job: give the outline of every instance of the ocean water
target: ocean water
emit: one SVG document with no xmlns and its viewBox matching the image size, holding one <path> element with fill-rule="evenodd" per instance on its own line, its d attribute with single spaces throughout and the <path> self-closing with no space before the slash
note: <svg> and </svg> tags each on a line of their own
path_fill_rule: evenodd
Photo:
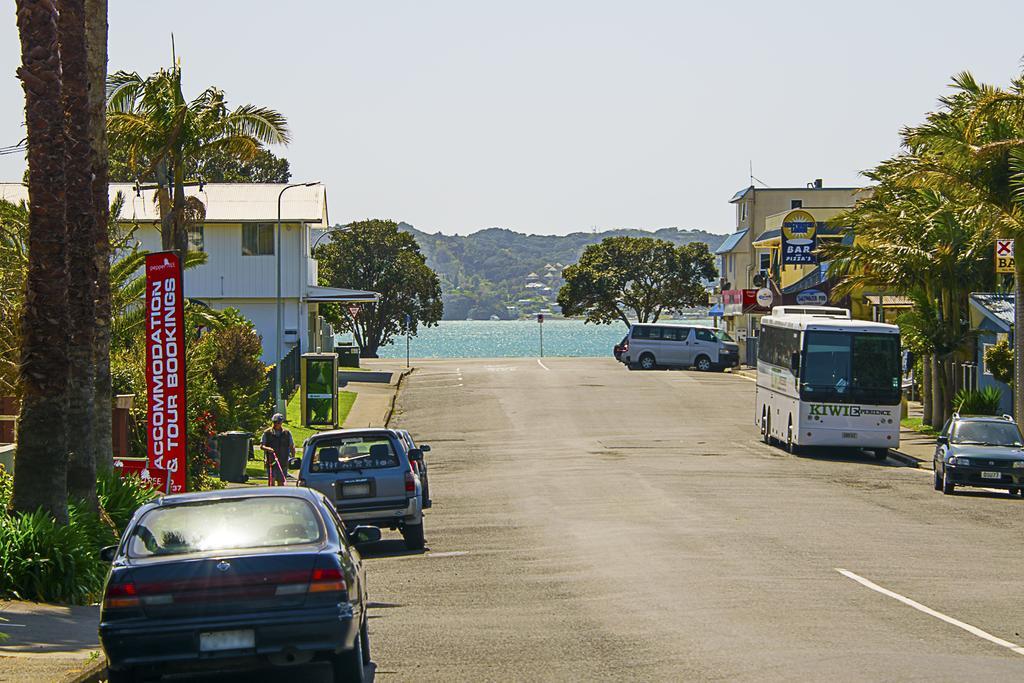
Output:
<svg viewBox="0 0 1024 683">
<path fill-rule="evenodd" d="M 411 358 L 532 357 L 540 355 L 540 324 L 533 320 L 511 321 L 441 321 L 437 327 L 423 328 L 411 340 Z M 628 330 L 623 323 L 604 325 L 586 324 L 579 320 L 548 319 L 543 324 L 543 356 L 584 357 L 611 356 L 614 345 L 621 341 Z M 392 344 L 379 350 L 380 356 L 386 358 L 404 358 L 406 351 L 405 338 L 401 337 Z M 685 320 L 690 324 L 711 326 L 711 319 Z"/>
</svg>

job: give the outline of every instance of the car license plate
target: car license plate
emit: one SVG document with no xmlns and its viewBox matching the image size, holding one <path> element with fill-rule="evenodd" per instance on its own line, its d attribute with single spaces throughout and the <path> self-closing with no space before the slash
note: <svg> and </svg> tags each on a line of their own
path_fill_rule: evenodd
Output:
<svg viewBox="0 0 1024 683">
<path fill-rule="evenodd" d="M 995 472 L 983 471 L 980 476 L 984 479 L 1001 479 L 1001 473 Z"/>
<path fill-rule="evenodd" d="M 370 496 L 370 483 L 366 481 L 361 481 L 363 482 L 342 483 L 342 498 L 361 498 Z"/>
<path fill-rule="evenodd" d="M 200 633 L 200 651 L 217 651 L 243 649 L 251 649 L 255 647 L 255 635 L 254 630 L 237 630 Z"/>
<path fill-rule="evenodd" d="M 842 435 L 841 435 L 843 439 L 856 439 L 858 435 L 857 434 L 856 432 L 842 432 Z"/>
</svg>

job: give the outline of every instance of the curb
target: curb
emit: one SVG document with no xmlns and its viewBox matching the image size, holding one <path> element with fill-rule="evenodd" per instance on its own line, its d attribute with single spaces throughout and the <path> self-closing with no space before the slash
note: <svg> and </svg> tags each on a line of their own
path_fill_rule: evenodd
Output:
<svg viewBox="0 0 1024 683">
<path fill-rule="evenodd" d="M 398 378 L 393 382 L 395 389 L 391 396 L 386 414 L 383 423 L 385 427 L 389 427 L 392 418 L 394 413 L 398 392 L 400 391 L 402 383 L 406 376 L 412 373 L 415 368 L 404 368 L 394 373 Z"/>
<path fill-rule="evenodd" d="M 89 664 L 82 670 L 68 675 L 63 679 L 62 683 L 99 683 L 107 678 L 107 668 L 105 658 L 101 657 Z"/>
<path fill-rule="evenodd" d="M 889 453 L 890 457 L 901 462 L 909 467 L 923 469 L 921 465 L 924 461 L 911 456 L 894 449 L 890 449 Z"/>
</svg>

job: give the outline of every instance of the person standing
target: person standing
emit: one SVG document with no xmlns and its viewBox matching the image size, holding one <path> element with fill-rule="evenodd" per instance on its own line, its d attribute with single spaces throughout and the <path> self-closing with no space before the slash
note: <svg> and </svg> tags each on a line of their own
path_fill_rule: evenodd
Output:
<svg viewBox="0 0 1024 683">
<path fill-rule="evenodd" d="M 272 426 L 263 433 L 260 447 L 264 451 L 267 468 L 268 482 L 269 486 L 285 486 L 289 459 L 295 456 L 295 446 L 291 432 L 283 426 L 285 416 L 276 412 L 272 417 Z"/>
</svg>

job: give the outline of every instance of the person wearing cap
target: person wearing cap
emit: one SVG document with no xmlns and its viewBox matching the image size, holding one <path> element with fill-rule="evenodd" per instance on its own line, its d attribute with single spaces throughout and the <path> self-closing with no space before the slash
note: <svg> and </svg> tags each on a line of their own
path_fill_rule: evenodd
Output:
<svg viewBox="0 0 1024 683">
<path fill-rule="evenodd" d="M 285 486 L 289 459 L 295 456 L 295 446 L 291 432 L 283 426 L 285 416 L 276 412 L 272 417 L 272 426 L 263 433 L 260 446 L 265 455 L 269 485 Z"/>
</svg>

